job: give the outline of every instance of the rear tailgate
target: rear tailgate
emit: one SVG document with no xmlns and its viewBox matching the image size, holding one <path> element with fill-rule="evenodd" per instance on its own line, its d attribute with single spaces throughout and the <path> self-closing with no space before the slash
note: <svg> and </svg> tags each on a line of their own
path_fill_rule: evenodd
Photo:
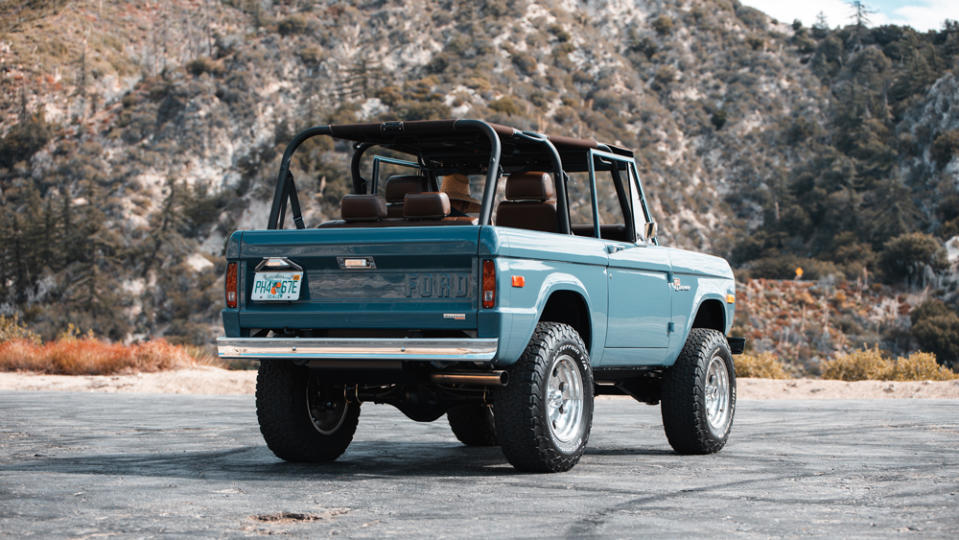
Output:
<svg viewBox="0 0 959 540">
<path fill-rule="evenodd" d="M 408 227 L 286 230 L 243 231 L 239 247 L 239 326 L 244 329 L 352 329 L 473 330 L 477 329 L 478 265 L 478 227 L 460 226 Z M 266 258 L 285 258 L 303 269 L 303 282 L 299 300 L 287 302 L 253 301 L 251 297 L 256 267 Z"/>
</svg>

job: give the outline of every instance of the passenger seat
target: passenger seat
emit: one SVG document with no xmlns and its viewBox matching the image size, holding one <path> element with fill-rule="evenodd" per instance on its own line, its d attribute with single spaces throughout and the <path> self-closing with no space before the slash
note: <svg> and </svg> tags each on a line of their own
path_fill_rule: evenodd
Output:
<svg viewBox="0 0 959 540">
<path fill-rule="evenodd" d="M 547 232 L 557 232 L 557 214 L 554 184 L 550 175 L 544 172 L 526 172 L 511 175 L 506 179 L 505 200 L 498 205 L 496 215 L 496 225 L 531 230 Z"/>
<path fill-rule="evenodd" d="M 385 197 L 387 205 L 388 218 L 404 218 L 404 197 L 408 194 L 417 194 L 427 191 L 427 180 L 424 176 L 414 175 L 395 175 L 388 178 L 385 185 Z"/>
</svg>

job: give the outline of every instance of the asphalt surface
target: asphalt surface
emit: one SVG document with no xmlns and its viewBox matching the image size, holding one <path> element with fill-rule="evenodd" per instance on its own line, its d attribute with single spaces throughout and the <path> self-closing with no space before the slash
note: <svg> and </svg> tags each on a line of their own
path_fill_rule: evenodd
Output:
<svg viewBox="0 0 959 540">
<path fill-rule="evenodd" d="M 546 475 L 516 474 L 496 448 L 466 448 L 455 441 L 444 419 L 427 425 L 410 421 L 389 406 L 364 405 L 356 438 L 340 461 L 320 466 L 287 464 L 275 459 L 259 438 L 252 397 L 6 392 L 0 394 L 0 537 L 182 536 L 229 537 L 275 534 L 317 537 L 688 537 L 697 536 L 780 537 L 959 537 L 959 401 L 903 400 L 851 401 L 740 401 L 731 441 L 720 454 L 682 457 L 671 452 L 662 432 L 658 409 L 622 399 L 598 401 L 590 445 L 582 461 L 569 473 Z"/>
</svg>

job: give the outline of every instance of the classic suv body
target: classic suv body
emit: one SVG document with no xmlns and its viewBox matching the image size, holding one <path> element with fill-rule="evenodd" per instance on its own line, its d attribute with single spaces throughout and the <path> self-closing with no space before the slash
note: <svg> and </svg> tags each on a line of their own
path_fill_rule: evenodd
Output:
<svg viewBox="0 0 959 540">
<path fill-rule="evenodd" d="M 319 126 L 297 134 L 283 155 L 267 229 L 234 232 L 227 244 L 226 307 L 222 313 L 226 337 L 217 340 L 220 357 L 261 360 L 257 394 L 258 417 L 266 442 L 280 458 L 297 461 L 332 460 L 345 450 L 355 430 L 361 402 L 393 404 L 415 421 L 432 421 L 446 413 L 456 436 L 465 444 L 501 444 L 510 463 L 523 470 L 564 471 L 577 462 L 587 441 L 594 393 L 626 394 L 651 405 L 662 401 L 667 436 L 678 451 L 713 452 L 726 443 L 735 404 L 735 377 L 730 353 L 741 352 L 744 340 L 727 337 L 734 316 L 734 279 L 728 263 L 720 258 L 659 245 L 632 151 L 588 140 L 553 137 L 473 120 Z M 316 135 L 352 141 L 351 192 L 340 200 L 340 217 L 307 228 L 289 163 L 299 144 Z M 381 169 L 389 166 L 413 171 L 379 180 Z M 470 198 L 470 181 L 482 192 L 482 202 Z M 288 209 L 296 229 L 283 228 Z"/>
<path fill-rule="evenodd" d="M 734 294 L 734 282 L 728 264 L 720 258 L 649 244 L 637 244 L 582 237 L 558 237 L 547 233 L 495 227 L 481 233 L 490 249 L 481 255 L 491 256 L 496 263 L 500 300 L 496 308 L 481 318 L 480 337 L 499 337 L 496 365 L 510 365 L 521 355 L 550 300 L 566 295 L 563 305 L 568 309 L 586 309 L 586 323 L 576 325 L 588 348 L 593 368 L 649 366 L 669 367 L 675 361 L 701 307 L 714 314 L 723 314 L 714 324 L 727 334 L 733 318 L 733 303 L 727 303 L 728 295 Z M 514 275 L 523 276 L 525 287 L 513 287 L 511 281 Z M 582 305 L 576 308 L 569 295 L 581 299 Z M 482 324 L 483 318 L 489 321 L 489 326 Z M 610 248 L 620 249 L 610 254 Z"/>
</svg>

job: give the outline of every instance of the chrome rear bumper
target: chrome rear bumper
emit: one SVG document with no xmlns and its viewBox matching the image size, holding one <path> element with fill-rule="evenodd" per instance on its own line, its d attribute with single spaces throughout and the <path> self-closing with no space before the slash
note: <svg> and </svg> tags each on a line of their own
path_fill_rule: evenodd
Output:
<svg viewBox="0 0 959 540">
<path fill-rule="evenodd" d="M 498 342 L 496 338 L 265 338 L 224 338 L 217 339 L 218 357 L 232 359 L 266 359 L 271 358 L 313 360 L 336 359 L 434 361 L 461 362 L 491 361 L 497 352 Z"/>
</svg>

